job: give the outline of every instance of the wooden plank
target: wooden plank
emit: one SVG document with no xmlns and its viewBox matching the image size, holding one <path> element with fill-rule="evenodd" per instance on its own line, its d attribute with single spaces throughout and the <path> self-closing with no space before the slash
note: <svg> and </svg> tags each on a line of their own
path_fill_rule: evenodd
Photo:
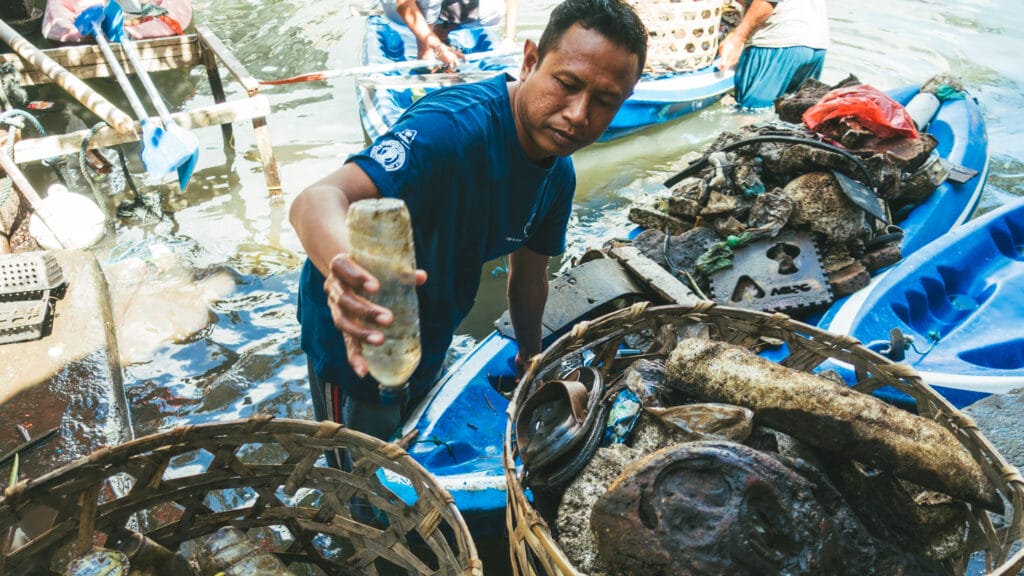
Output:
<svg viewBox="0 0 1024 576">
<path fill-rule="evenodd" d="M 693 305 L 698 303 L 702 300 L 688 287 L 661 266 L 633 246 L 619 246 L 611 250 L 611 256 L 621 262 L 624 267 L 636 276 L 652 290 L 667 301 L 683 305 Z"/>
<path fill-rule="evenodd" d="M 172 114 L 171 117 L 178 125 L 187 130 L 265 117 L 270 114 L 270 104 L 264 95 L 257 96 Z M 89 135 L 89 130 L 82 130 L 74 133 L 23 140 L 15 144 L 14 155 L 16 163 L 24 163 L 67 154 L 77 154 L 83 141 Z M 89 148 L 107 147 L 128 142 L 138 141 L 139 138 L 117 133 L 108 127 L 103 127 L 89 140 Z M 141 127 L 136 122 L 136 128 L 141 135 Z"/>
<path fill-rule="evenodd" d="M 148 72 L 162 71 L 194 66 L 203 62 L 198 36 L 194 34 L 136 41 L 135 45 L 139 50 L 143 64 Z M 77 77 L 83 79 L 102 77 L 109 77 L 113 75 L 98 46 L 91 44 L 86 45 L 68 46 L 41 51 Z M 19 83 L 26 86 L 30 85 L 50 83 L 50 79 L 41 71 L 15 54 L 0 54 L 0 64 L 11 63 L 20 74 Z M 118 44 L 110 44 L 123 67 L 130 72 L 135 72 Z"/>
<path fill-rule="evenodd" d="M 122 133 L 129 133 L 133 130 L 131 118 L 89 87 L 76 76 L 37 48 L 15 30 L 0 19 L 0 39 L 14 50 L 17 55 L 42 72 L 83 105 Z"/>
<path fill-rule="evenodd" d="M 252 76 L 242 64 L 228 49 L 223 43 L 207 26 L 197 25 L 196 29 L 206 50 L 212 51 L 231 73 L 245 88 L 250 97 L 260 93 L 260 83 Z"/>
</svg>

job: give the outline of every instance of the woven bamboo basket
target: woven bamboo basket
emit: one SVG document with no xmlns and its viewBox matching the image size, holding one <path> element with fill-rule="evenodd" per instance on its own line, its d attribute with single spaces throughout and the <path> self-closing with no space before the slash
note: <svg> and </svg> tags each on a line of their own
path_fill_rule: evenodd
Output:
<svg viewBox="0 0 1024 576">
<path fill-rule="evenodd" d="M 97 546 L 110 546 L 132 529 L 173 551 L 194 549 L 203 537 L 228 524 L 247 531 L 252 539 L 270 550 L 299 574 L 353 574 L 482 575 L 482 567 L 468 529 L 449 493 L 396 443 L 388 443 L 330 422 L 319 423 L 258 416 L 247 420 L 180 427 L 100 451 L 37 479 L 23 481 L 7 489 L 0 501 L 0 534 L 7 536 L 13 527 L 47 514 L 55 517 L 49 528 L 17 547 L 0 553 L 0 574 L 63 574 L 68 560 Z M 354 460 L 352 473 L 314 465 L 323 449 L 347 449 Z M 382 484 L 380 474 L 406 479 L 411 493 L 400 497 Z M 353 514 L 348 504 L 354 500 L 372 505 L 375 514 Z"/>
<path fill-rule="evenodd" d="M 654 75 L 661 75 L 698 70 L 710 65 L 717 54 L 720 24 L 725 0 L 634 0 L 632 3 L 648 30 L 648 48 L 645 72 Z"/>
<path fill-rule="evenodd" d="M 1007 513 L 996 520 L 981 508 L 971 507 L 968 542 L 971 550 L 948 564 L 952 573 L 965 574 L 972 553 L 983 551 L 985 574 L 1006 576 L 1018 573 L 1024 566 L 1024 550 L 1020 549 L 1024 528 L 1024 478 L 980 432 L 975 423 L 925 384 L 911 367 L 891 361 L 867 349 L 851 337 L 833 335 L 779 313 L 771 314 L 703 303 L 693 307 L 675 306 L 650 307 L 645 301 L 588 322 L 582 322 L 532 360 L 508 408 L 509 420 L 504 441 L 504 462 L 508 491 L 507 524 L 510 537 L 510 554 L 514 572 L 520 576 L 579 576 L 583 574 L 573 565 L 524 491 L 522 466 L 516 466 L 519 454 L 514 435 L 514 414 L 536 384 L 562 373 L 587 350 L 600 358 L 610 358 L 621 343 L 642 334 L 659 334 L 703 327 L 713 339 L 753 348 L 768 338 L 785 341 L 791 353 L 782 364 L 808 372 L 829 357 L 855 366 L 858 377 L 857 390 L 867 393 L 888 385 L 916 399 L 918 414 L 934 419 L 949 429 L 979 463 L 1007 504 Z M 625 370 L 625 366 L 614 366 L 614 371 Z"/>
</svg>

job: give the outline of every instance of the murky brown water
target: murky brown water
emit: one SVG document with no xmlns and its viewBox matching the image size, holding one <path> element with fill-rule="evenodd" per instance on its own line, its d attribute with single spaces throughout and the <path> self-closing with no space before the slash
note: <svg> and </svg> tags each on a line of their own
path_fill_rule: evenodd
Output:
<svg viewBox="0 0 1024 576">
<path fill-rule="evenodd" d="M 101 262 L 111 263 L 160 245 L 179 255 L 188 266 L 204 275 L 226 269 L 238 282 L 235 291 L 211 304 L 212 323 L 182 341 L 157 347 L 150 360 L 126 367 L 125 382 L 136 435 L 146 435 L 178 424 L 231 419 L 263 412 L 283 417 L 312 418 L 294 303 L 303 252 L 286 219 L 287 204 L 299 191 L 363 146 L 352 78 L 338 77 L 329 81 L 266 89 L 273 111 L 269 123 L 283 183 L 284 202 L 268 201 L 252 132 L 246 124 L 235 125 L 234 153 L 225 150 L 219 127 L 196 130 L 201 146 L 199 164 L 187 193 L 168 199 L 174 210 L 163 222 L 141 226 L 123 224 L 94 251 Z M 1024 17 L 1016 0 L 867 0 L 860 2 L 829 1 L 833 40 L 823 80 L 833 83 L 851 73 L 882 90 L 920 81 L 942 71 L 958 73 L 979 100 L 988 123 L 992 164 L 982 210 L 1024 195 L 1024 69 L 1019 65 Z M 271 78 L 355 65 L 363 27 L 356 2 L 289 0 L 194 0 L 195 21 L 211 28 L 257 78 Z M 679 157 L 709 142 L 718 132 L 758 118 L 736 114 L 720 103 L 699 114 L 615 143 L 594 146 L 576 156 L 579 186 L 569 241 L 569 257 L 629 229 L 624 209 L 632 200 L 660 190 L 661 182 L 680 168 Z M 459 331 L 470 339 L 485 336 L 504 307 L 504 276 L 490 274 L 497 262 L 485 269 L 477 306 Z M 159 73 L 155 78 L 178 108 L 210 104 L 213 99 L 203 71 Z M 554 1 L 523 3 L 519 38 L 538 36 Z M 500 542 L 482 543 L 489 574 L 506 574 L 505 553 Z M 176 301 L 152 304 L 153 315 L 172 313 Z M 98 87 L 116 101 L 117 87 L 111 82 Z M 239 85 L 228 85 L 228 99 L 243 97 Z"/>
</svg>

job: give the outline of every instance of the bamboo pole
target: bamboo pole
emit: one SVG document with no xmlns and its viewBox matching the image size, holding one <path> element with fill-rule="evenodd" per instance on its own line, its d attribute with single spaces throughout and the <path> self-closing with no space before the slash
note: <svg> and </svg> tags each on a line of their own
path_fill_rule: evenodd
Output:
<svg viewBox="0 0 1024 576">
<path fill-rule="evenodd" d="M 0 38 L 20 56 L 45 74 L 78 101 L 121 133 L 128 134 L 136 134 L 134 120 L 88 86 L 58 63 L 38 49 L 1 19 L 0 21 Z"/>
<path fill-rule="evenodd" d="M 0 167 L 6 172 L 22 195 L 29 203 L 32 209 L 52 234 L 62 248 L 71 247 L 71 243 L 67 242 L 62 233 L 55 224 L 53 216 L 42 202 L 42 200 L 14 161 L 6 154 L 0 151 Z"/>
</svg>

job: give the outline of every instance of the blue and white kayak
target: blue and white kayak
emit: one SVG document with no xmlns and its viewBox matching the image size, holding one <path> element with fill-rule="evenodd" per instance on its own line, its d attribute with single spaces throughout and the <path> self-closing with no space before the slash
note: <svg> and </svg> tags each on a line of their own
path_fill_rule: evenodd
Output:
<svg viewBox="0 0 1024 576">
<path fill-rule="evenodd" d="M 852 335 L 874 349 L 913 366 L 923 380 L 958 407 L 963 407 L 986 396 L 1024 387 L 1024 201 L 1017 201 L 971 221 L 919 250 L 824 316 L 818 326 L 834 333 Z M 908 349 L 892 343 L 890 333 L 894 329 L 914 341 Z M 840 372 L 849 377 L 849 368 L 840 367 Z"/>
<path fill-rule="evenodd" d="M 652 126 L 677 119 L 712 105 L 733 89 L 733 71 L 718 71 L 712 65 L 699 70 L 655 77 L 643 76 L 636 86 L 633 95 L 625 102 L 598 141 L 605 142 L 629 135 Z"/>
<path fill-rule="evenodd" d="M 520 68 L 521 52 L 500 50 L 501 36 L 495 28 L 476 25 L 467 25 L 456 28 L 449 33 L 449 43 L 465 54 L 468 60 L 461 65 L 458 73 L 430 73 L 421 68 L 409 68 L 405 64 L 418 58 L 416 38 L 407 27 L 392 22 L 384 16 L 368 16 L 361 57 L 361 64 L 378 66 L 392 64 L 393 70 L 360 76 L 356 82 L 360 120 L 366 136 L 371 142 L 387 131 L 413 102 L 430 92 L 444 86 L 480 80 L 504 73 L 518 75 Z"/>
<path fill-rule="evenodd" d="M 495 28 L 470 25 L 457 28 L 449 34 L 450 43 L 468 56 L 458 73 L 426 73 L 421 69 L 405 67 L 403 63 L 417 59 L 417 44 L 414 36 L 406 27 L 392 22 L 383 16 L 370 16 L 368 20 L 360 62 L 365 66 L 395 65 L 393 70 L 360 76 L 356 82 L 360 119 L 367 138 L 372 141 L 385 132 L 411 104 L 424 95 L 443 86 L 483 79 L 501 73 L 517 76 L 520 71 L 521 53 L 500 51 L 501 35 Z M 652 126 L 679 118 L 713 104 L 733 88 L 733 73 L 718 71 L 709 66 L 701 70 L 654 77 L 644 76 L 599 140 L 603 142 L 622 137 Z"/>
<path fill-rule="evenodd" d="M 984 120 L 976 100 L 969 94 L 963 99 L 943 102 L 933 117 L 926 130 L 938 140 L 936 150 L 940 157 L 947 162 L 978 173 L 963 184 L 947 179 L 923 202 L 916 206 L 896 223 L 905 231 L 901 251 L 904 259 L 927 244 L 967 221 L 978 205 L 987 177 L 989 159 L 988 140 Z M 888 92 L 896 100 L 905 106 L 920 91 L 916 86 Z"/>
<path fill-rule="evenodd" d="M 417 440 L 409 449 L 410 454 L 450 492 L 475 537 L 497 536 L 504 528 L 506 492 L 502 455 L 502 441 L 507 415 L 508 401 L 497 389 L 515 377 L 514 360 L 518 349 L 514 339 L 497 331 L 490 334 L 448 370 L 403 428 L 402 435 L 417 430 Z M 988 158 L 984 125 L 976 104 L 969 100 L 945 102 L 932 121 L 931 132 L 937 137 L 940 154 L 947 160 L 976 170 L 980 173 L 966 184 L 943 183 L 929 199 L 909 214 L 901 223 L 911 248 L 931 240 L 966 220 L 974 209 L 984 184 Z M 415 494 L 404 478 L 389 476 L 383 480 L 400 496 L 413 498 Z M 892 94 L 898 101 L 907 102 L 916 92 L 915 88 Z M 560 330 L 572 324 L 558 323 L 543 343 L 548 345 Z"/>
<path fill-rule="evenodd" d="M 503 458 L 503 441 L 509 401 L 501 392 L 512 392 L 516 379 L 515 359 L 518 349 L 507 314 L 499 322 L 499 330 L 492 332 L 449 368 L 407 420 L 399 435 L 404 436 L 414 431 L 418 432 L 416 440 L 408 449 L 409 454 L 433 475 L 441 486 L 448 490 L 475 537 L 493 537 L 502 534 L 505 524 L 506 486 Z M 567 271 L 552 281 L 548 302 L 557 304 L 546 308 L 543 321 L 542 343 L 547 347 L 580 319 L 589 318 L 617 302 L 642 298 L 643 290 L 614 260 L 606 258 L 589 261 Z M 398 496 L 414 498 L 415 494 L 405 478 L 387 474 L 383 479 Z"/>
</svg>

